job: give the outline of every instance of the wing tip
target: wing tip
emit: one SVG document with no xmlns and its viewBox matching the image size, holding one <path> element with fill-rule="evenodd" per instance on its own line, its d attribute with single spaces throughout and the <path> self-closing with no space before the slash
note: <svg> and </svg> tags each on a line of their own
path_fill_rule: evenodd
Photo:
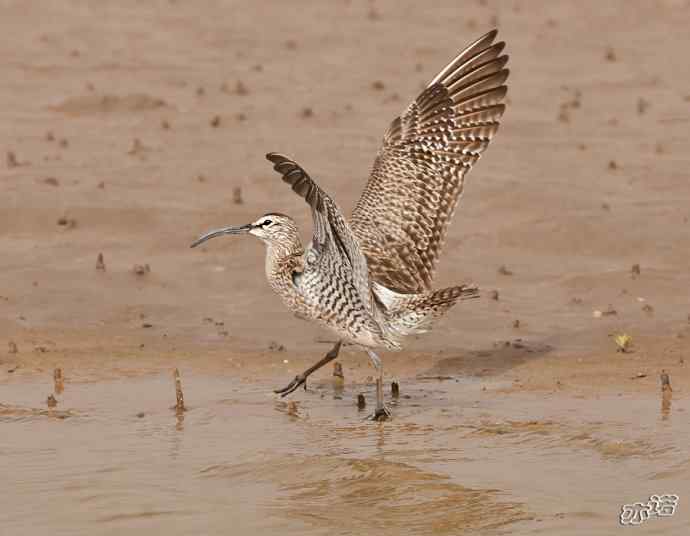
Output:
<svg viewBox="0 0 690 536">
<path fill-rule="evenodd" d="M 270 152 L 265 155 L 265 158 L 275 164 L 276 164 L 289 159 L 287 157 L 279 153 L 275 152 Z"/>
<path fill-rule="evenodd" d="M 459 62 L 473 58 L 489 49 L 498 48 L 497 57 L 502 52 L 505 46 L 505 42 L 503 41 L 497 43 L 493 43 L 498 34 L 498 29 L 494 28 L 469 44 L 457 54 L 455 58 L 442 69 L 429 83 L 426 87 L 430 87 L 444 79 L 444 77 L 456 67 Z"/>
<path fill-rule="evenodd" d="M 476 48 L 477 46 L 481 44 L 483 49 L 487 48 L 492 45 L 498 34 L 498 28 L 494 28 L 477 39 L 465 48 L 466 51 Z"/>
</svg>

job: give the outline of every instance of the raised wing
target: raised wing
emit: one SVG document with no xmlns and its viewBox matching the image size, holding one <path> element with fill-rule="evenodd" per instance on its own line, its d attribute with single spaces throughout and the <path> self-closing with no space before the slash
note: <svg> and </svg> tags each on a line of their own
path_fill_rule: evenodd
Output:
<svg viewBox="0 0 690 536">
<path fill-rule="evenodd" d="M 368 182 L 351 216 L 350 224 L 367 259 L 371 279 L 397 292 L 416 293 L 431 289 L 431 284 L 448 226 L 463 190 L 465 174 L 479 158 L 496 132 L 505 107 L 502 103 L 507 91 L 506 80 L 510 71 L 504 68 L 509 56 L 501 55 L 505 42 L 492 44 L 497 34 L 495 29 L 471 44 L 443 69 L 400 117 L 394 120 L 386 133 Z"/>
<path fill-rule="evenodd" d="M 332 275 L 350 278 L 368 312 L 372 314 L 373 306 L 372 297 L 369 285 L 367 262 L 358 245 L 356 238 L 335 202 L 311 178 L 302 167 L 286 156 L 276 153 L 269 153 L 265 157 L 274 164 L 274 168 L 299 196 L 305 199 L 311 208 L 314 228 L 312 246 L 318 255 L 332 255 L 330 264 L 333 270 L 337 270 L 340 265 L 347 265 L 347 269 L 342 273 Z"/>
</svg>

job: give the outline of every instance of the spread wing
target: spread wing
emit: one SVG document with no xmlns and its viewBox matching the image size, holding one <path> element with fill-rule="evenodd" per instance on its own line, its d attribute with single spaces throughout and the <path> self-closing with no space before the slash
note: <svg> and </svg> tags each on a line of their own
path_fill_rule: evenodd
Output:
<svg viewBox="0 0 690 536">
<path fill-rule="evenodd" d="M 479 158 L 496 132 L 505 107 L 502 103 L 507 91 L 506 80 L 510 71 L 504 68 L 509 56 L 501 55 L 505 42 L 493 43 L 497 33 L 495 29 L 468 46 L 436 76 L 402 115 L 394 120 L 386 133 L 366 187 L 351 216 L 350 224 L 367 259 L 371 279 L 397 292 L 414 293 L 429 290 L 448 226 L 464 188 L 464 176 Z"/>
<path fill-rule="evenodd" d="M 286 156 L 276 153 L 269 153 L 265 157 L 274 164 L 274 169 L 281 174 L 284 181 L 289 184 L 296 193 L 305 199 L 311 208 L 314 229 L 313 234 L 312 247 L 317 255 L 330 257 L 327 264 L 334 273 L 324 275 L 333 278 L 337 277 L 350 279 L 352 284 L 357 290 L 360 299 L 370 313 L 373 307 L 369 283 L 367 261 L 359 247 L 356 238 L 335 202 L 311 178 L 303 168 Z M 347 270 L 339 270 L 344 265 Z"/>
</svg>

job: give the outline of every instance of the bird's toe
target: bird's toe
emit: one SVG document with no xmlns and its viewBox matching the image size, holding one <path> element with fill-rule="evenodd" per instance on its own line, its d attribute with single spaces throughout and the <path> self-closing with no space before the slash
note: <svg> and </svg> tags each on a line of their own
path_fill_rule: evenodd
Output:
<svg viewBox="0 0 690 536">
<path fill-rule="evenodd" d="M 275 389 L 273 393 L 281 395 L 282 398 L 293 392 L 301 385 L 304 384 L 306 389 L 306 378 L 301 375 L 297 375 L 288 385 L 281 389 Z"/>
<path fill-rule="evenodd" d="M 387 406 L 383 405 L 381 408 L 377 408 L 373 414 L 368 418 L 371 420 L 381 422 L 390 419 L 392 415 L 390 411 Z"/>
</svg>

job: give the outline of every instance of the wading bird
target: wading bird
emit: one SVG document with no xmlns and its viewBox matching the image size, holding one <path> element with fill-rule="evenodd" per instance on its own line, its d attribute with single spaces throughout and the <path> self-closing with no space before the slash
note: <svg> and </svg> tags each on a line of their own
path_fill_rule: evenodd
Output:
<svg viewBox="0 0 690 536">
<path fill-rule="evenodd" d="M 388 128 L 367 184 L 349 219 L 300 165 L 282 154 L 270 153 L 266 156 L 280 175 L 312 207 L 313 239 L 304 249 L 294 220 L 284 214 L 270 212 L 246 225 L 221 228 L 201 236 L 192 247 L 220 235 L 251 234 L 266 243 L 266 276 L 271 287 L 298 317 L 314 321 L 336 333 L 339 341 L 324 358 L 275 393 L 285 396 L 301 386 L 312 372 L 336 358 L 344 340 L 364 350 L 377 370 L 375 419 L 384 419 L 390 415 L 383 401 L 383 367 L 375 349 L 400 350 L 406 336 L 423 332 L 459 300 L 478 297 L 478 289 L 468 284 L 435 290 L 431 286 L 448 227 L 463 190 L 465 176 L 489 144 L 497 130 L 505 105 L 508 55 L 502 55 L 505 43 L 495 43 L 496 29 L 479 38 L 456 56 Z"/>
</svg>

